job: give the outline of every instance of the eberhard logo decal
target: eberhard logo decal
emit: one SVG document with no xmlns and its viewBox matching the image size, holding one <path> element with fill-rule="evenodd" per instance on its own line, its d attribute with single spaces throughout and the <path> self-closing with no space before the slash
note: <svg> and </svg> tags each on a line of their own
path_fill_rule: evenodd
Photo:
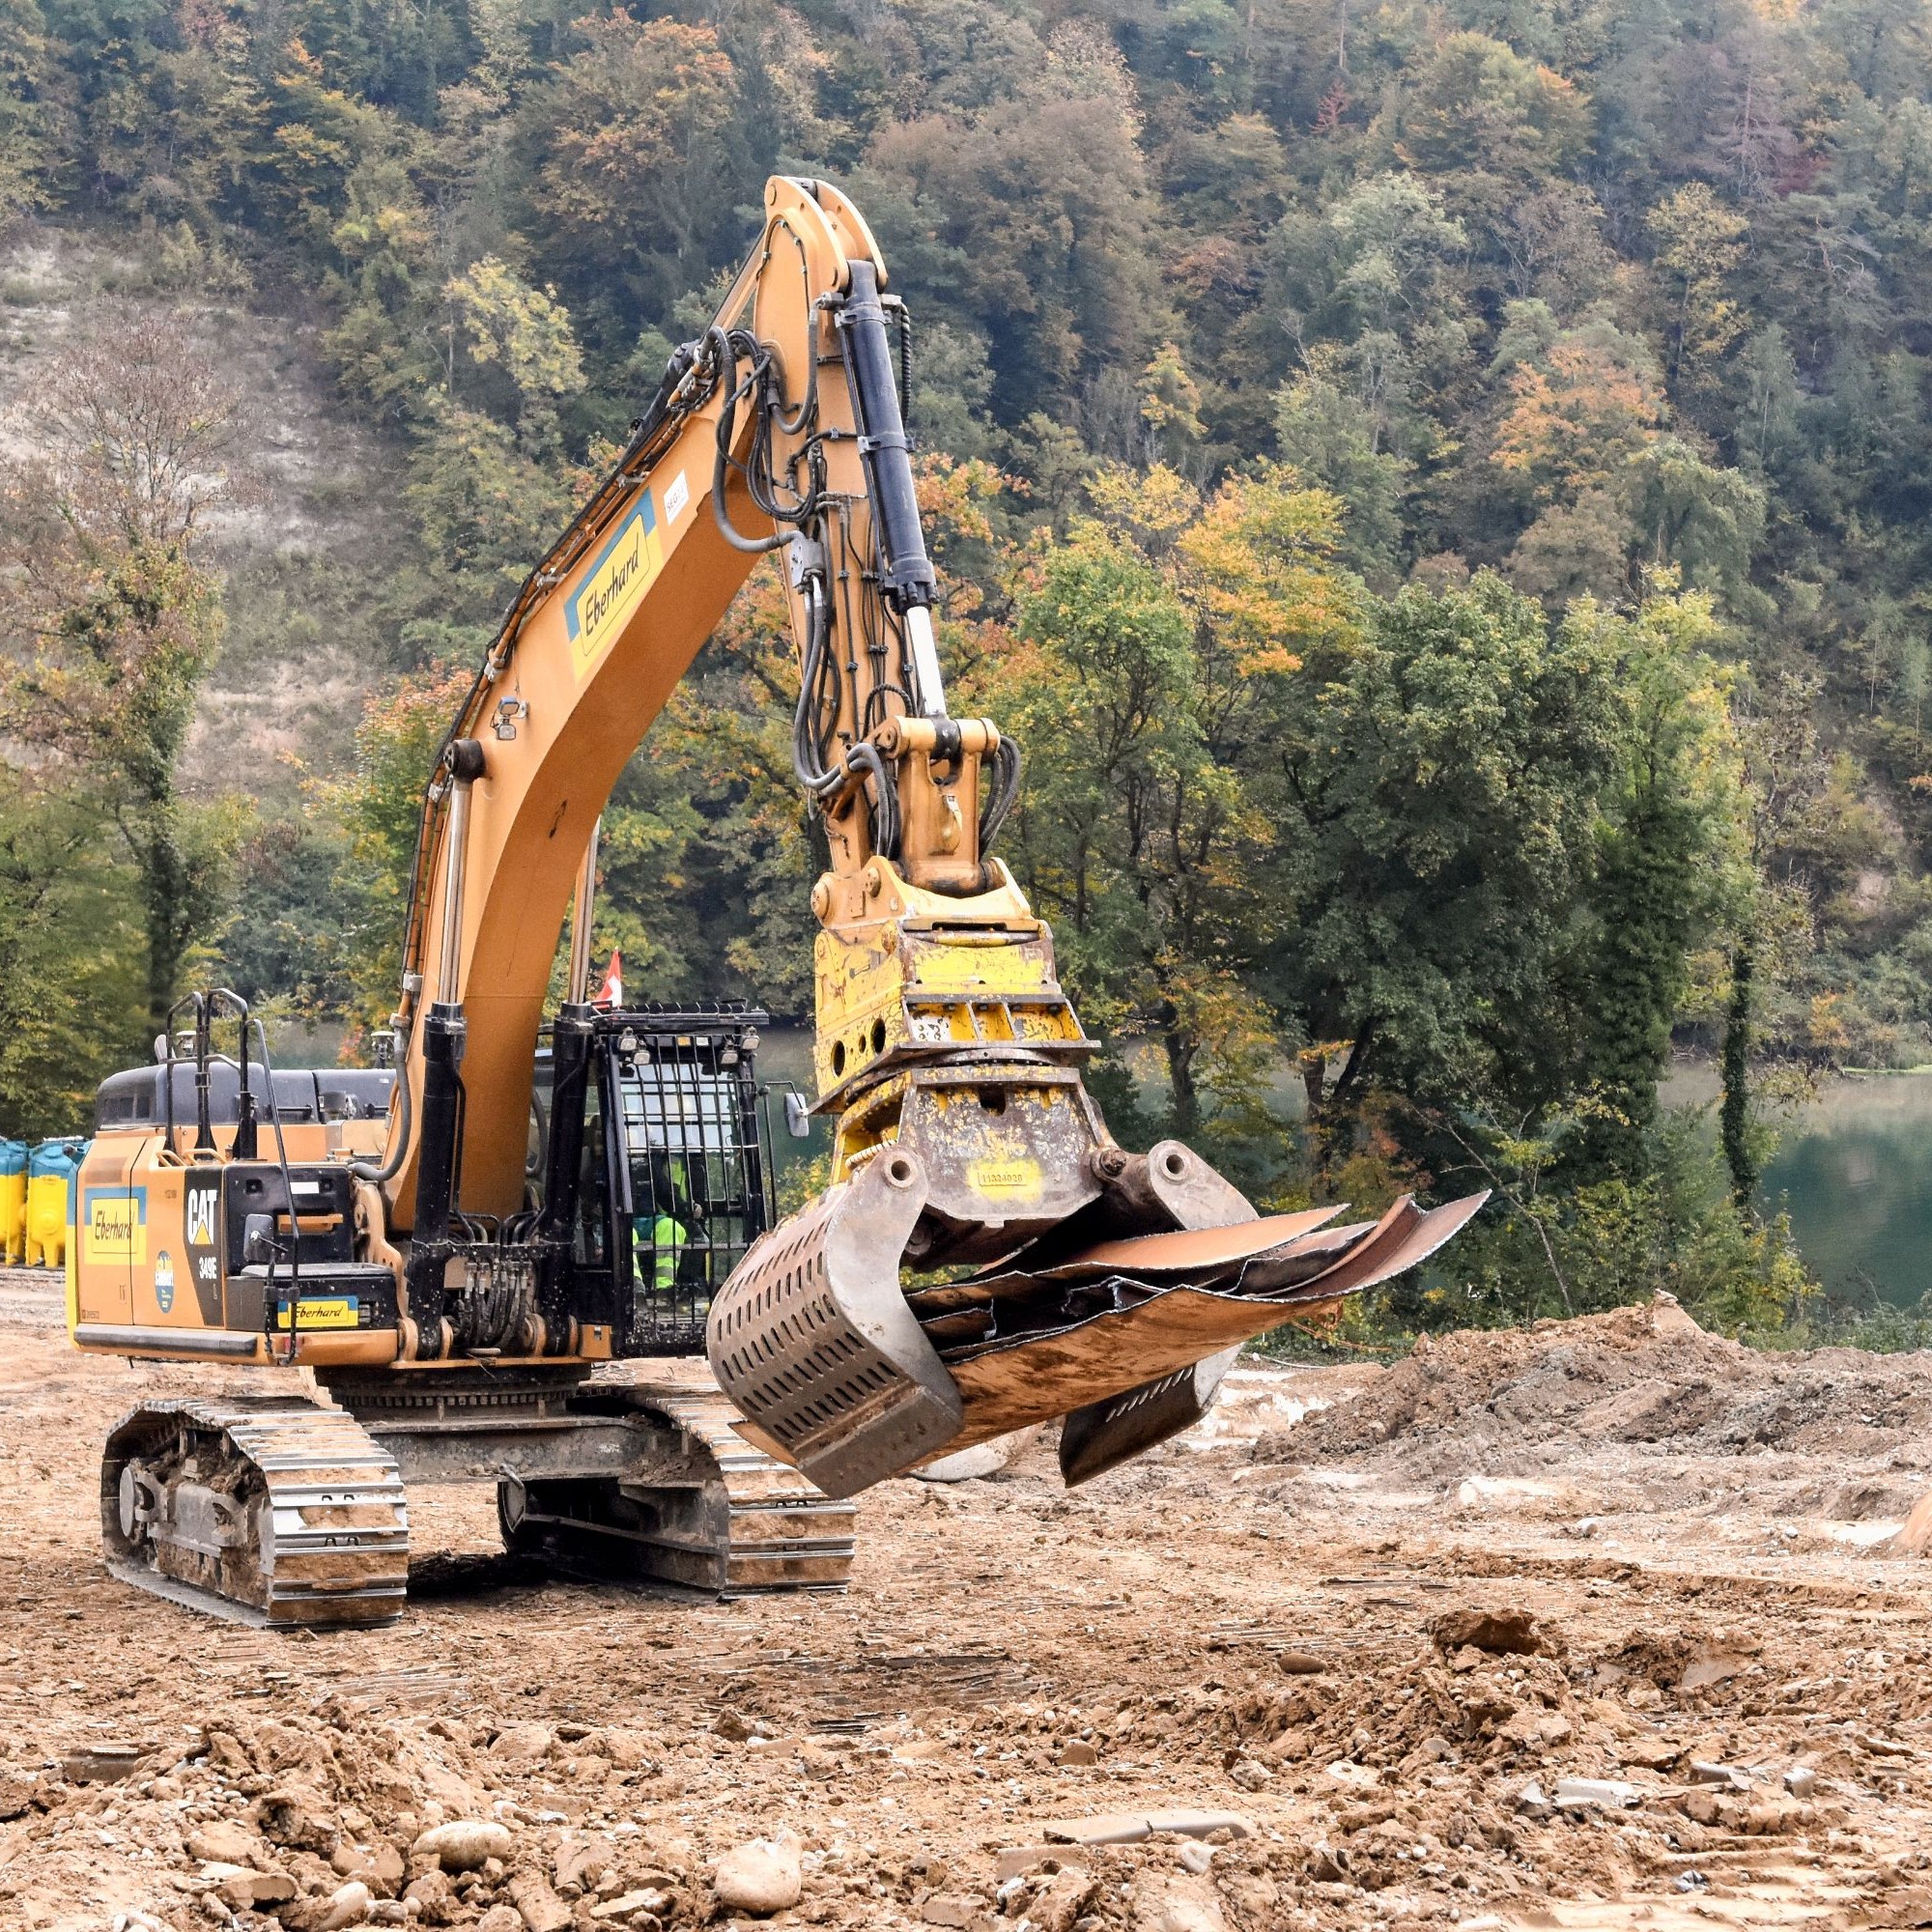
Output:
<svg viewBox="0 0 1932 1932">
<path fill-rule="evenodd" d="M 142 1264 L 146 1259 L 146 1189 L 87 1189 L 82 1205 L 85 1259 L 91 1263 Z"/>
<path fill-rule="evenodd" d="M 301 1298 L 296 1311 L 300 1330 L 355 1328 L 359 1321 L 359 1297 L 350 1296 L 327 1298 Z M 279 1301 L 276 1327 L 285 1331 L 290 1327 L 290 1303 Z"/>
<path fill-rule="evenodd" d="M 605 545 L 564 608 L 575 674 L 582 679 L 607 644 L 615 637 L 663 564 L 663 548 L 650 491 L 646 492 Z"/>
</svg>

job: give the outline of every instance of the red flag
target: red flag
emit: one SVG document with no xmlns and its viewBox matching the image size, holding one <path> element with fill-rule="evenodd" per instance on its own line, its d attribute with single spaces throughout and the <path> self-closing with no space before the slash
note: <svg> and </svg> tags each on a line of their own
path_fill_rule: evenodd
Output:
<svg viewBox="0 0 1932 1932">
<path fill-rule="evenodd" d="M 621 951 L 614 949 L 601 986 L 591 1001 L 592 1006 L 608 1009 L 621 1008 L 624 1000 L 622 974 Z"/>
</svg>

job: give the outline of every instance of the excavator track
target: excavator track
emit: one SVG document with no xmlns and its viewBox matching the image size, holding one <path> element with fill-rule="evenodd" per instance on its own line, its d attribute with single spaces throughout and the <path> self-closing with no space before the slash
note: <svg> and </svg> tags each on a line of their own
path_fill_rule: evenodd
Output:
<svg viewBox="0 0 1932 1932">
<path fill-rule="evenodd" d="M 828 1496 L 795 1468 L 753 1446 L 737 1430 L 740 1414 L 720 1390 L 652 1392 L 649 1405 L 678 1424 L 715 1462 L 729 1508 L 724 1596 L 788 1590 L 841 1592 L 847 1587 L 854 1553 L 856 1505 Z"/>
<path fill-rule="evenodd" d="M 617 1407 L 654 1449 L 635 1478 L 523 1482 L 512 1474 L 498 1486 L 498 1516 L 507 1548 L 559 1570 L 599 1580 L 661 1583 L 726 1599 L 777 1591 L 839 1592 L 847 1587 L 854 1550 L 855 1507 L 828 1497 L 798 1471 L 750 1444 L 736 1430 L 739 1413 L 719 1390 L 700 1386 L 632 1381 L 602 1387 L 587 1399 Z"/>
<path fill-rule="evenodd" d="M 405 1608 L 409 1551 L 408 1507 L 398 1466 L 351 1415 L 305 1402 L 282 1400 L 255 1403 L 158 1398 L 131 1410 L 110 1435 L 101 1468 L 100 1502 L 108 1570 L 126 1582 L 177 1603 L 246 1623 L 272 1626 L 357 1626 L 390 1622 Z"/>
</svg>

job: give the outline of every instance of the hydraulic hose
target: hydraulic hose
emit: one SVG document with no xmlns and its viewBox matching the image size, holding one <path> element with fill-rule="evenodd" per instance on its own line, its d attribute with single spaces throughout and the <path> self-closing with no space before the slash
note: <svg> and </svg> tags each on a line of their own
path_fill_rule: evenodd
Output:
<svg viewBox="0 0 1932 1932">
<path fill-rule="evenodd" d="M 412 1102 L 407 1068 L 408 1054 L 412 1040 L 412 1030 L 400 1026 L 394 1029 L 396 1090 L 399 1117 L 391 1150 L 381 1164 L 352 1160 L 348 1169 L 355 1178 L 376 1185 L 386 1183 L 400 1172 L 410 1151 L 412 1123 Z"/>
<path fill-rule="evenodd" d="M 1016 740 L 1003 732 L 1000 737 L 995 758 L 992 787 L 981 814 L 979 835 L 979 849 L 982 863 L 1017 801 L 1022 781 L 1023 763 L 1020 746 Z"/>
</svg>

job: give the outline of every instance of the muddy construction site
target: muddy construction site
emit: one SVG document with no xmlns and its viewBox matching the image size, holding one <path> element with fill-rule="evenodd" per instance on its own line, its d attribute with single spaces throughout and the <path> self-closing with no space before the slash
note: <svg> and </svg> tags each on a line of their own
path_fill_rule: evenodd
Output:
<svg viewBox="0 0 1932 1932">
<path fill-rule="evenodd" d="M 1932 1356 L 1758 1355 L 1705 1334 L 1669 1303 L 1518 1333 L 1448 1337 L 1391 1369 L 1244 1367 L 1200 1432 L 1069 1495 L 1042 1443 L 999 1476 L 949 1486 L 896 1480 L 864 1497 L 850 1594 L 710 1602 L 545 1578 L 502 1554 L 490 1488 L 412 1491 L 411 1611 L 387 1630 L 281 1636 L 191 1614 L 108 1579 L 100 1569 L 96 1462 L 105 1431 L 141 1395 L 249 1387 L 251 1376 L 81 1358 L 67 1348 L 55 1280 L 0 1275 L 0 1926 L 319 1932 L 363 1924 L 479 1925 L 486 1932 L 662 1932 L 706 1924 L 979 1928 L 979 1932 L 1256 1932 L 1267 1927 L 1932 1926 L 1932 1571 L 1900 1529 L 1932 1482 Z"/>
</svg>

